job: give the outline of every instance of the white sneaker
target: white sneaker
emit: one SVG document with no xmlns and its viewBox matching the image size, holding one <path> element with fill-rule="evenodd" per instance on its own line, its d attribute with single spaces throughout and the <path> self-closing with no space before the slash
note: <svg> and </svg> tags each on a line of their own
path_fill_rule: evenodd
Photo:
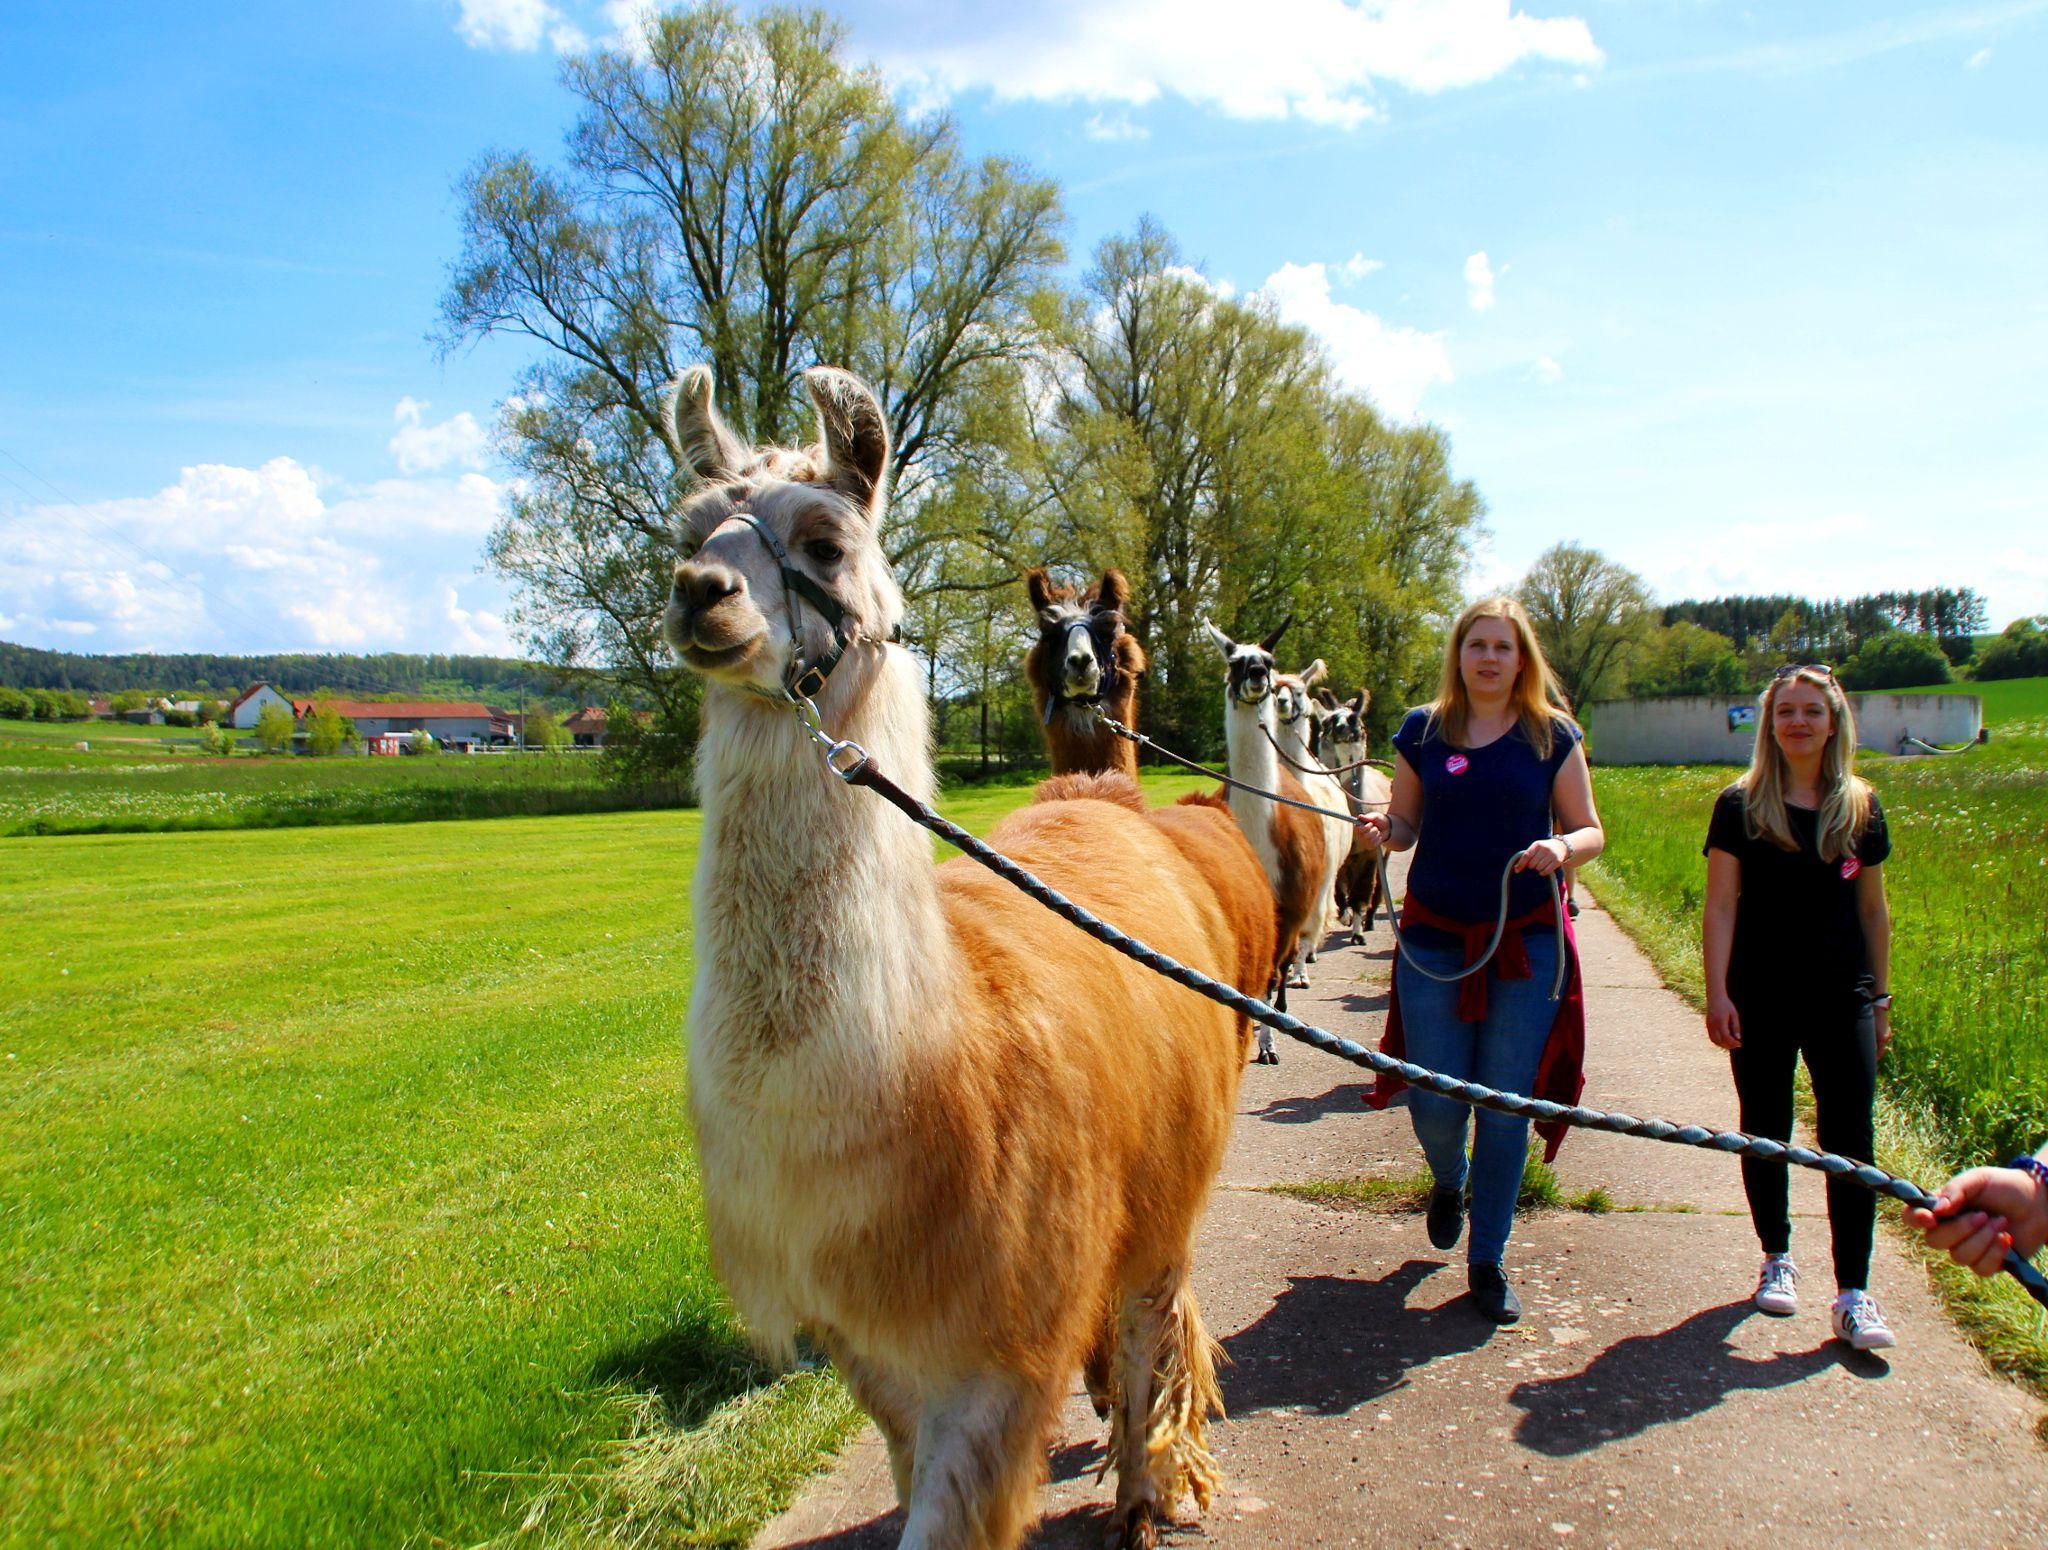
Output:
<svg viewBox="0 0 2048 1550">
<path fill-rule="evenodd" d="M 1767 1314 L 1781 1317 L 1793 1315 L 1798 1308 L 1797 1285 L 1798 1272 L 1790 1254 L 1764 1256 L 1754 1300 L 1755 1307 Z"/>
<path fill-rule="evenodd" d="M 1833 1334 L 1859 1351 L 1887 1350 L 1896 1344 L 1896 1336 L 1884 1321 L 1873 1299 L 1863 1290 L 1849 1290 L 1839 1294 L 1833 1305 L 1831 1320 Z"/>
</svg>

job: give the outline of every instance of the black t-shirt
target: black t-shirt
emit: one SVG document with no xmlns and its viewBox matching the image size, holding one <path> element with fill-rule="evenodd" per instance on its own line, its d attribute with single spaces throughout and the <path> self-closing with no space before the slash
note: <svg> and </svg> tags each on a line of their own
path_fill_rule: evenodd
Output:
<svg viewBox="0 0 2048 1550">
<path fill-rule="evenodd" d="M 1742 869 L 1728 982 L 1731 996 L 1739 1001 L 1759 993 L 1783 1000 L 1811 1000 L 1843 995 L 1870 972 L 1857 904 L 1857 878 L 1863 868 L 1882 864 L 1890 854 L 1888 827 L 1878 800 L 1873 793 L 1869 821 L 1852 855 L 1836 861 L 1822 860 L 1818 850 L 1818 812 L 1787 804 L 1788 823 L 1798 848 L 1788 852 L 1763 835 L 1753 838 L 1746 832 L 1743 791 L 1732 784 L 1717 798 L 1703 852 L 1718 849 L 1735 857 Z"/>
</svg>

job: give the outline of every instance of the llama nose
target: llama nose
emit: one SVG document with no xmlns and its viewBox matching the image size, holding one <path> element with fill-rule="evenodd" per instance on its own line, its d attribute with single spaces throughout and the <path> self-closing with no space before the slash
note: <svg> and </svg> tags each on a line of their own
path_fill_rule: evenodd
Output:
<svg viewBox="0 0 2048 1550">
<path fill-rule="evenodd" d="M 736 571 L 716 563 L 686 562 L 676 568 L 674 586 L 676 597 L 694 612 L 707 611 L 729 597 L 739 594 L 745 587 L 744 578 Z"/>
</svg>

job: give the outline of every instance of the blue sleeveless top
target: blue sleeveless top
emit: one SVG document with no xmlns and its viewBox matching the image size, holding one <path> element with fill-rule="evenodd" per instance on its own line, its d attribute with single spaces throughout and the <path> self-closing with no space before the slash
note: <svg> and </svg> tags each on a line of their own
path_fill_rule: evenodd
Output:
<svg viewBox="0 0 2048 1550">
<path fill-rule="evenodd" d="M 1468 923 L 1492 922 L 1498 910 L 1501 871 L 1510 858 L 1536 840 L 1553 835 L 1552 792 L 1556 776 L 1582 737 L 1578 729 L 1563 719 L 1554 720 L 1551 756 L 1540 757 L 1520 722 L 1483 748 L 1457 748 L 1444 740 L 1440 727 L 1428 729 L 1428 708 L 1411 709 L 1392 743 L 1420 778 L 1425 798 L 1407 886 L 1423 904 L 1444 915 Z M 1510 886 L 1510 918 L 1537 908 L 1550 896 L 1550 884 L 1531 870 L 1515 874 Z"/>
</svg>

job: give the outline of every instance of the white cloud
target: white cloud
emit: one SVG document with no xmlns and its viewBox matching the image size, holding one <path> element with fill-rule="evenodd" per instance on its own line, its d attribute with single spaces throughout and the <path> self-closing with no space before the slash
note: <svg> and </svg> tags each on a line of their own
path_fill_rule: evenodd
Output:
<svg viewBox="0 0 2048 1550">
<path fill-rule="evenodd" d="M 555 42 L 556 35 L 569 26 L 562 14 L 547 0 L 460 0 L 456 29 L 464 41 L 474 48 L 530 52 L 540 47 L 543 41 Z"/>
<path fill-rule="evenodd" d="M 1361 251 L 1331 272 L 1340 283 L 1355 284 L 1385 267 L 1384 261 L 1367 258 Z"/>
<path fill-rule="evenodd" d="M 1534 381 L 1544 385 L 1554 384 L 1564 376 L 1564 368 L 1553 358 L 1546 355 L 1537 358 L 1530 367 L 1529 374 Z"/>
<path fill-rule="evenodd" d="M 1380 116 L 1379 94 L 1387 85 L 1430 94 L 1494 79 L 1527 60 L 1590 68 L 1604 57 L 1581 18 L 1534 18 L 1507 0 L 1264 0 L 1250 19 L 1241 0 L 1049 0 L 1041 5 L 998 10 L 962 5 L 937 14 L 925 0 L 885 0 L 864 16 L 858 35 L 892 78 L 926 101 L 985 89 L 1000 100 L 1073 100 L 1143 105 L 1169 95 L 1237 118 L 1306 120 L 1349 126 Z"/>
<path fill-rule="evenodd" d="M 1965 68 L 1973 70 L 1979 69 L 1987 63 L 1992 56 L 1992 51 L 1989 47 L 1978 50 L 1965 60 Z"/>
<path fill-rule="evenodd" d="M 484 430 L 467 410 L 437 424 L 424 424 L 423 415 L 430 404 L 404 396 L 395 407 L 394 418 L 399 427 L 388 447 L 401 472 L 411 473 L 438 469 L 457 462 L 472 468 L 481 467 L 489 446 Z"/>
<path fill-rule="evenodd" d="M 1390 324 L 1376 314 L 1336 300 L 1331 293 L 1330 271 L 1323 263 L 1288 264 L 1269 277 L 1261 289 L 1274 303 L 1282 320 L 1307 328 L 1321 339 L 1342 382 L 1370 396 L 1385 414 L 1404 420 L 1414 418 L 1424 392 L 1435 383 L 1452 381 L 1453 374 L 1443 335 Z"/>
<path fill-rule="evenodd" d="M 1100 141 L 1132 141 L 1149 139 L 1151 130 L 1133 121 L 1127 114 L 1112 115 L 1099 113 L 1090 117 L 1083 125 L 1083 133 L 1088 139 Z"/>
<path fill-rule="evenodd" d="M 1497 276 L 1486 253 L 1482 250 L 1469 256 L 1464 265 L 1463 273 L 1468 289 L 1469 304 L 1475 311 L 1491 310 L 1495 303 L 1495 284 Z"/>
<path fill-rule="evenodd" d="M 32 505 L 0 510 L 0 609 L 16 639 L 67 639 L 80 650 L 297 648 L 510 650 L 501 585 L 475 576 L 481 539 L 496 517 L 503 488 L 482 473 L 377 480 L 357 487 L 330 481 L 288 456 L 250 468 L 205 463 L 183 469 L 177 481 L 151 494 L 84 505 Z"/>
</svg>

